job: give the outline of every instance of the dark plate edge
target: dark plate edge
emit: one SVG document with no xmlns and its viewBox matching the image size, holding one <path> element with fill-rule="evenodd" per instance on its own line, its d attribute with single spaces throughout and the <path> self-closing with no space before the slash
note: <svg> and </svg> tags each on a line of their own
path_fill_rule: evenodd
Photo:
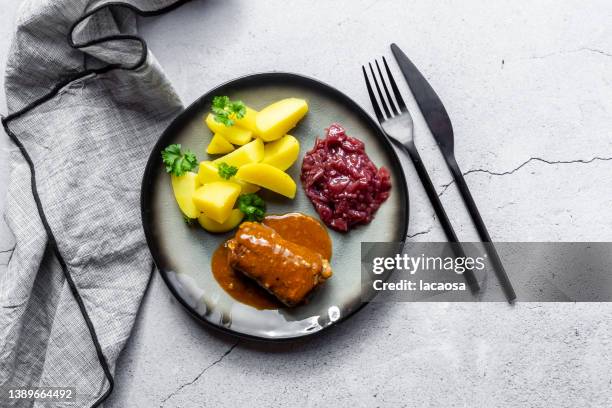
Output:
<svg viewBox="0 0 612 408">
<path fill-rule="evenodd" d="M 366 119 L 372 127 L 376 129 L 378 137 L 383 140 L 383 144 L 394 166 L 400 169 L 400 204 L 406 211 L 406 220 L 399 241 L 404 241 L 407 235 L 409 220 L 409 195 L 406 178 L 400 160 L 390 141 L 381 128 L 378 122 L 364 109 L 352 99 L 337 88 L 316 79 L 299 74 L 286 72 L 264 72 L 241 76 L 218 85 L 214 87 L 193 102 L 175 117 L 162 133 L 155 144 L 145 166 L 141 188 L 140 204 L 141 208 L 141 221 L 145 235 L 146 241 L 154 262 L 169 290 L 184 308 L 199 322 L 218 331 L 244 339 L 255 341 L 272 342 L 286 342 L 313 336 L 321 333 L 347 320 L 371 302 L 364 302 L 338 320 L 324 327 L 317 331 L 296 336 L 275 338 L 257 336 L 238 332 L 226 327 L 220 326 L 200 316 L 178 293 L 168 278 L 166 269 L 161 266 L 163 258 L 153 239 L 153 235 L 148 223 L 150 208 L 145 197 L 149 195 L 151 175 L 163 143 L 170 133 L 182 122 L 184 114 L 195 108 L 221 88 L 233 85 L 238 82 L 246 80 L 268 79 L 273 77 L 297 79 L 301 81 L 309 81 L 319 88 L 326 88 Z M 397 190 L 398 186 L 394 184 L 393 189 Z"/>
</svg>

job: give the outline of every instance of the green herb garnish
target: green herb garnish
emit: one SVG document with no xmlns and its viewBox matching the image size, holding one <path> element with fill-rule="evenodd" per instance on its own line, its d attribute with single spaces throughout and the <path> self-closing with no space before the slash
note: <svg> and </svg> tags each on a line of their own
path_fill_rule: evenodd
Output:
<svg viewBox="0 0 612 408">
<path fill-rule="evenodd" d="M 185 149 L 185 153 L 181 152 L 181 144 L 171 144 L 164 149 L 161 153 L 166 172 L 176 176 L 182 176 L 183 174 L 196 168 L 198 163 L 195 154 L 188 149 Z"/>
<path fill-rule="evenodd" d="M 195 219 L 190 218 L 187 216 L 183 214 L 183 219 L 185 223 L 189 226 L 192 226 L 194 223 Z"/>
<path fill-rule="evenodd" d="M 242 119 L 246 114 L 246 105 L 241 101 L 232 101 L 226 96 L 217 96 L 213 98 L 211 110 L 215 121 L 224 124 L 227 128 L 235 124 L 234 119 Z"/>
<path fill-rule="evenodd" d="M 245 215 L 245 221 L 255 221 L 259 222 L 263 220 L 265 215 L 266 205 L 263 199 L 254 193 L 250 194 L 246 194 L 240 195 L 237 201 L 238 203 L 238 207 Z"/>
<path fill-rule="evenodd" d="M 221 178 L 228 180 L 237 173 L 238 169 L 237 167 L 228 164 L 224 162 L 221 162 L 218 167 L 218 173 Z"/>
</svg>

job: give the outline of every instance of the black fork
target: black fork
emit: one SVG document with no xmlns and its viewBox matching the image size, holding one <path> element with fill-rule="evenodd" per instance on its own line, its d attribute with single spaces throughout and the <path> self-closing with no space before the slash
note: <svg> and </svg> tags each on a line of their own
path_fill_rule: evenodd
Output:
<svg viewBox="0 0 612 408">
<path fill-rule="evenodd" d="M 371 78 L 376 90 L 375 94 L 364 65 L 362 69 L 368 93 L 376 116 L 383 130 L 392 141 L 411 158 L 423 186 L 449 241 L 455 243 L 453 250 L 458 257 L 466 257 L 465 252 L 446 213 L 432 182 L 417 150 L 414 140 L 412 119 L 390 70 L 385 58 L 383 56 L 383 63 L 388 80 L 386 81 L 378 61 L 375 61 L 376 73 L 371 63 L 368 64 Z M 472 270 L 466 270 L 464 276 L 472 292 L 477 293 L 480 289 Z M 394 92 L 392 96 L 389 88 Z M 379 85 L 379 80 L 383 87 Z"/>
</svg>

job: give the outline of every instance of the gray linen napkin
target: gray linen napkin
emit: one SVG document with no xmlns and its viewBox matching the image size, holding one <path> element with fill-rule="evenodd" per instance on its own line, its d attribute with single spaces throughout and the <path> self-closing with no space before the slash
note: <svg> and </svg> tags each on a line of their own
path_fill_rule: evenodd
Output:
<svg viewBox="0 0 612 408">
<path fill-rule="evenodd" d="M 28 0 L 21 7 L 6 72 L 6 91 L 9 113 L 2 121 L 7 133 L 16 147 L 12 153 L 6 218 L 17 242 L 6 272 L 0 275 L 0 406 L 99 406 L 112 390 L 115 362 L 129 335 L 152 269 L 152 262 L 145 242 L 140 219 L 140 184 L 145 164 L 152 146 L 168 123 L 183 108 L 180 101 L 142 40 L 136 36 L 136 14 L 154 15 L 168 10 L 183 2 L 175 0 L 108 1 L 80 0 Z M 27 386 L 75 387 L 76 401 L 65 403 L 8 399 L 8 389 Z"/>
</svg>

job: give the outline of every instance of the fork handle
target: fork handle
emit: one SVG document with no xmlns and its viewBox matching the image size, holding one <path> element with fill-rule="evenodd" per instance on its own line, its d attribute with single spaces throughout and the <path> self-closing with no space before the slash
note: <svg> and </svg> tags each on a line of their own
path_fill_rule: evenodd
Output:
<svg viewBox="0 0 612 408">
<path fill-rule="evenodd" d="M 481 216 L 462 173 L 454 157 L 450 157 L 447 161 L 450 170 L 457 184 L 458 188 L 472 218 L 482 241 L 491 244 L 487 248 L 498 279 L 509 303 L 511 303 L 516 299 L 516 295 L 505 269 L 492 241 L 485 224 Z"/>
<path fill-rule="evenodd" d="M 427 171 L 419 154 L 413 141 L 412 143 L 401 144 L 410 157 L 432 205 L 449 241 L 458 244 L 452 247 L 455 253 L 458 257 L 466 257 L 465 251 L 460 243 L 452 225 L 440 200 L 435 187 L 431 181 Z M 471 290 L 474 294 L 480 290 L 478 282 L 472 270 L 467 270 L 463 275 Z"/>
</svg>

